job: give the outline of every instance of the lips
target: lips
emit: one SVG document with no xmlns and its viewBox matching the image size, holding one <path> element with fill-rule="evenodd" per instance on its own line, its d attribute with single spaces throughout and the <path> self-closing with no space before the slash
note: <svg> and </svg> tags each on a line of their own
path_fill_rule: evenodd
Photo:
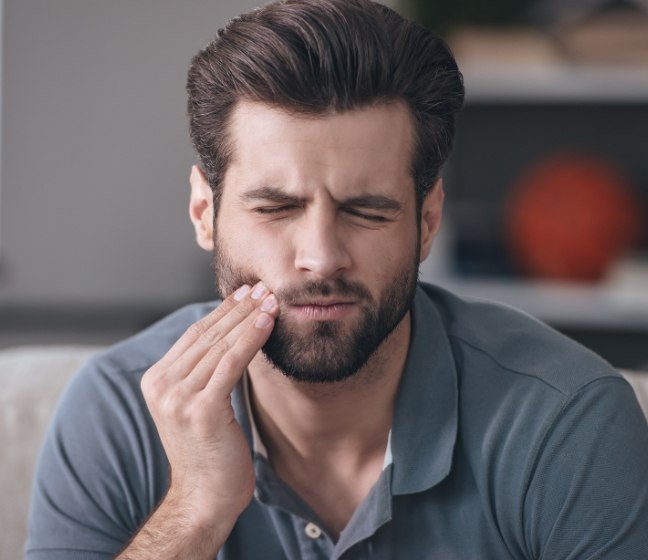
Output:
<svg viewBox="0 0 648 560">
<path fill-rule="evenodd" d="M 332 320 L 342 318 L 352 311 L 356 306 L 355 302 L 347 301 L 318 300 L 291 304 L 289 307 L 300 315 L 308 318 L 322 320 Z"/>
<path fill-rule="evenodd" d="M 347 299 L 318 298 L 314 298 L 310 299 L 298 300 L 290 301 L 290 304 L 294 306 L 327 306 L 338 305 L 351 304 L 355 302 Z"/>
</svg>

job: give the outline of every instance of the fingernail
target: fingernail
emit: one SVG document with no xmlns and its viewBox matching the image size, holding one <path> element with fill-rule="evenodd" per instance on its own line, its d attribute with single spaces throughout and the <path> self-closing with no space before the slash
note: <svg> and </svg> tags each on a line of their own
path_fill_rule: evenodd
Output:
<svg viewBox="0 0 648 560">
<path fill-rule="evenodd" d="M 256 300 L 260 299 L 262 295 L 266 292 L 266 288 L 264 284 L 260 281 L 254 288 L 254 289 L 251 295 L 252 299 Z"/>
<path fill-rule="evenodd" d="M 247 285 L 242 285 L 234 294 L 234 299 L 240 302 L 249 291 L 251 286 Z"/>
<path fill-rule="evenodd" d="M 261 314 L 256 320 L 254 325 L 258 328 L 266 328 L 270 326 L 273 322 L 273 320 L 269 315 L 265 314 Z"/>
<path fill-rule="evenodd" d="M 272 308 L 277 304 L 275 296 L 271 294 L 264 300 L 260 308 L 262 311 L 266 311 L 267 312 L 272 310 Z"/>
</svg>

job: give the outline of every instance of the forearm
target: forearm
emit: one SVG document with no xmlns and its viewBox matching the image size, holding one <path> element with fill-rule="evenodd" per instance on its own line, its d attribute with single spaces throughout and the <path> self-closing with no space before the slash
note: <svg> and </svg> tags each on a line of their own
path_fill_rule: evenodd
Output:
<svg viewBox="0 0 648 560">
<path fill-rule="evenodd" d="M 237 517 L 228 512 L 207 515 L 191 513 L 187 507 L 168 495 L 142 526 L 123 551 L 117 556 L 115 560 L 168 560 L 189 558 L 199 560 L 213 560 L 231 532 Z"/>
</svg>

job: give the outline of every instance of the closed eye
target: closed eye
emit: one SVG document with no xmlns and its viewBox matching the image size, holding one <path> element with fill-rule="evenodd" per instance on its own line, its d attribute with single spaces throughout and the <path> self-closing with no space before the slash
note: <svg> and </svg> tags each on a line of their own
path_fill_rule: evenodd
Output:
<svg viewBox="0 0 648 560">
<path fill-rule="evenodd" d="M 256 213 L 264 215 L 278 214 L 283 212 L 287 212 L 293 210 L 298 207 L 294 205 L 284 205 L 282 206 L 274 206 L 258 207 L 253 209 Z"/>
<path fill-rule="evenodd" d="M 344 208 L 344 211 L 348 214 L 355 217 L 378 223 L 384 223 L 392 221 L 388 218 L 384 216 L 380 215 L 370 214 L 361 212 L 352 208 Z"/>
<path fill-rule="evenodd" d="M 382 215 L 362 212 L 352 207 L 342 207 L 341 210 L 348 215 L 363 220 L 375 223 L 388 223 L 394 220 Z M 280 205 L 278 206 L 262 206 L 253 208 L 253 212 L 266 216 L 279 215 L 293 212 L 301 207 L 298 205 Z"/>
</svg>

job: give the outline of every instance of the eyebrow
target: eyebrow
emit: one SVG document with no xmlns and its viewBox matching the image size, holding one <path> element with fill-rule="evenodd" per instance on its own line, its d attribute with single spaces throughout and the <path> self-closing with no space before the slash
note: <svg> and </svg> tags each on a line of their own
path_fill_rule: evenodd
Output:
<svg viewBox="0 0 648 560">
<path fill-rule="evenodd" d="M 241 199 L 245 201 L 257 201 L 259 200 L 268 201 L 280 204 L 304 204 L 305 198 L 287 194 L 278 188 L 266 186 L 254 189 L 246 192 L 241 195 Z M 349 198 L 341 202 L 342 205 L 377 210 L 392 211 L 396 212 L 402 210 L 402 204 L 394 199 L 381 195 L 367 194 Z"/>
<path fill-rule="evenodd" d="M 292 195 L 287 194 L 275 187 L 260 187 L 243 193 L 240 198 L 244 201 L 256 201 L 260 200 L 278 203 L 289 203 L 293 204 L 298 203 L 298 204 L 303 203 L 305 199 Z"/>
</svg>

